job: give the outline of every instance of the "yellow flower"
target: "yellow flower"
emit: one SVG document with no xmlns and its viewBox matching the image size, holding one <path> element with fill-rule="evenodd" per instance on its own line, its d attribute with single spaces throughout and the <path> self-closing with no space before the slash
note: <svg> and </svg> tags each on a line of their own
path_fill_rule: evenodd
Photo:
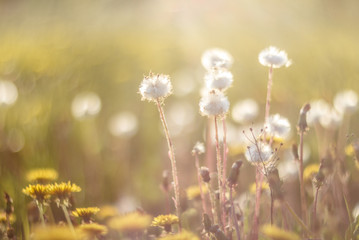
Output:
<svg viewBox="0 0 359 240">
<path fill-rule="evenodd" d="M 185 230 L 184 230 L 180 233 L 172 235 L 168 235 L 159 239 L 163 240 L 200 240 L 200 238 L 194 234 Z"/>
<path fill-rule="evenodd" d="M 33 240 L 77 240 L 77 239 L 68 227 L 50 226 L 45 227 L 47 228 L 39 227 L 34 230 L 33 236 Z"/>
<path fill-rule="evenodd" d="M 84 222 L 89 223 L 91 219 L 92 216 L 96 214 L 96 213 L 100 211 L 100 209 L 96 207 L 89 207 L 87 208 L 76 208 L 75 211 L 72 211 L 72 214 L 77 217 L 81 217 L 82 218 Z"/>
<path fill-rule="evenodd" d="M 256 192 L 256 183 L 252 183 L 249 188 L 249 190 L 251 194 L 255 194 Z M 265 190 L 269 190 L 269 186 L 267 182 L 262 182 L 262 191 Z"/>
<path fill-rule="evenodd" d="M 194 185 L 189 187 L 186 189 L 186 192 L 188 200 L 199 199 L 200 197 L 200 189 L 198 185 Z M 208 191 L 207 187 L 203 185 L 202 184 L 202 188 L 203 194 L 206 194 Z"/>
<path fill-rule="evenodd" d="M 319 164 L 311 164 L 309 165 L 304 169 L 303 174 L 303 179 L 304 181 L 308 181 L 312 180 L 313 176 L 318 173 L 320 166 Z"/>
<path fill-rule="evenodd" d="M 108 205 L 101 207 L 101 211 L 97 214 L 98 218 L 102 220 L 105 220 L 112 217 L 118 216 L 118 211 L 116 207 L 115 209 L 115 207 Z"/>
<path fill-rule="evenodd" d="M 122 232 L 137 232 L 145 230 L 151 223 L 151 218 L 150 216 L 145 214 L 141 214 L 137 212 L 133 212 L 128 214 L 112 218 L 109 222 L 109 226 L 112 228 Z"/>
<path fill-rule="evenodd" d="M 151 225 L 156 226 L 160 226 L 164 227 L 164 229 L 168 232 L 172 231 L 171 230 L 171 225 L 174 224 L 179 223 L 179 218 L 175 215 L 170 214 L 168 215 L 160 215 L 154 218 Z"/>
<path fill-rule="evenodd" d="M 81 188 L 75 184 L 71 184 L 70 180 L 69 182 L 65 183 L 66 182 L 59 183 L 61 184 L 56 183 L 49 185 L 50 194 L 56 198 L 56 201 L 59 205 L 60 201 L 63 201 L 64 204 L 67 205 L 67 202 L 72 192 L 80 192 L 81 190 Z"/>
<path fill-rule="evenodd" d="M 347 156 L 354 156 L 355 152 L 355 150 L 352 144 L 349 144 L 349 145 L 345 147 L 345 152 Z"/>
<path fill-rule="evenodd" d="M 300 240 L 301 238 L 296 234 L 292 232 L 287 231 L 279 228 L 273 225 L 267 224 L 261 228 L 262 233 L 273 240 Z"/>
<path fill-rule="evenodd" d="M 229 148 L 229 153 L 231 156 L 235 156 L 238 155 L 243 154 L 245 153 L 247 149 L 247 145 L 245 144 L 233 144 L 235 145 L 230 145 Z"/>
<path fill-rule="evenodd" d="M 23 189 L 22 191 L 25 195 L 29 196 L 38 201 L 42 202 L 50 197 L 50 186 L 48 185 L 37 184 L 35 185 L 30 185 Z"/>
<path fill-rule="evenodd" d="M 0 212 L 0 224 L 4 224 L 5 225 L 7 224 L 6 213 L 4 212 Z M 10 222 L 11 224 L 14 223 L 16 219 L 14 215 L 12 213 L 10 216 Z"/>
<path fill-rule="evenodd" d="M 78 227 L 80 231 L 80 233 L 85 235 L 89 237 L 94 237 L 102 235 L 106 235 L 108 231 L 107 227 L 106 226 L 95 223 L 92 223 L 88 224 L 83 224 Z"/>
<path fill-rule="evenodd" d="M 48 183 L 48 182 L 56 180 L 58 178 L 58 174 L 56 170 L 48 168 L 43 168 L 45 169 L 34 169 L 29 171 L 26 176 L 27 181 L 31 182 Z"/>
</svg>

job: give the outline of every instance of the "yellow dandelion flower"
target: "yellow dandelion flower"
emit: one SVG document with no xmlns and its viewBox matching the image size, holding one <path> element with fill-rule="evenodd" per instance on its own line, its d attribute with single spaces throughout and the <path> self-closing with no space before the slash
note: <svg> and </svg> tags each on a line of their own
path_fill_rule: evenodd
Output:
<svg viewBox="0 0 359 240">
<path fill-rule="evenodd" d="M 354 156 L 355 152 L 355 150 L 352 144 L 349 144 L 349 145 L 345 147 L 345 152 L 347 156 Z"/>
<path fill-rule="evenodd" d="M 0 212 L 0 224 L 4 224 L 5 225 L 7 224 L 6 213 L 4 212 Z M 12 224 L 16 221 L 16 217 L 12 214 L 11 216 L 10 214 L 10 223 Z"/>
<path fill-rule="evenodd" d="M 163 240 L 200 240 L 200 238 L 194 234 L 188 231 L 184 230 L 177 234 L 172 235 L 168 235 L 159 239 Z"/>
<path fill-rule="evenodd" d="M 176 215 L 170 214 L 168 215 L 160 215 L 154 218 L 151 225 L 156 226 L 160 226 L 164 227 L 164 229 L 168 232 L 172 231 L 171 230 L 171 226 L 174 224 L 175 224 L 179 223 L 179 219 Z"/>
<path fill-rule="evenodd" d="M 117 216 L 118 216 L 119 213 L 118 212 L 117 208 L 109 205 L 105 205 L 107 206 L 102 206 L 100 211 L 97 215 L 99 219 L 103 220 Z"/>
<path fill-rule="evenodd" d="M 256 183 L 252 183 L 249 188 L 249 190 L 251 194 L 255 194 L 256 192 Z M 265 190 L 269 190 L 269 186 L 267 182 L 262 182 L 262 191 Z"/>
<path fill-rule="evenodd" d="M 48 168 L 43 168 L 45 169 L 34 169 L 29 171 L 26 176 L 27 181 L 32 182 L 47 183 L 55 180 L 58 178 L 58 174 L 56 170 Z"/>
<path fill-rule="evenodd" d="M 292 232 L 287 231 L 279 228 L 273 225 L 267 224 L 261 228 L 262 233 L 273 240 L 300 240 L 301 238 L 296 234 Z"/>
<path fill-rule="evenodd" d="M 151 222 L 151 218 L 150 216 L 145 214 L 141 214 L 137 212 L 133 212 L 128 214 L 116 217 L 115 217 L 110 220 L 108 225 L 112 228 L 117 230 L 121 232 L 137 232 L 145 230 L 146 228 L 150 226 Z"/>
<path fill-rule="evenodd" d="M 32 197 L 32 198 L 38 200 L 36 201 L 42 202 L 47 199 L 50 198 L 50 186 L 48 185 L 37 184 L 35 185 L 30 185 L 23 189 L 22 192 L 26 195 Z"/>
<path fill-rule="evenodd" d="M 93 237 L 105 235 L 107 234 L 108 230 L 106 226 L 95 223 L 90 223 L 88 224 L 83 224 L 78 227 L 78 228 L 80 231 L 80 233 L 86 235 L 84 236 Z"/>
<path fill-rule="evenodd" d="M 194 185 L 192 186 L 191 186 L 186 189 L 186 193 L 188 200 L 199 199 L 200 199 L 200 189 L 198 185 Z M 208 191 L 207 186 L 203 185 L 202 188 L 203 193 L 206 194 Z"/>
<path fill-rule="evenodd" d="M 308 165 L 304 170 L 303 173 L 303 177 L 304 181 L 308 181 L 312 180 L 313 176 L 318 173 L 320 166 L 319 164 L 312 164 Z"/>
<path fill-rule="evenodd" d="M 91 217 L 96 214 L 96 213 L 100 211 L 100 209 L 96 207 L 89 207 L 87 208 L 76 208 L 75 211 L 72 211 L 72 214 L 77 217 L 79 217 L 83 219 L 83 221 L 87 223 L 91 221 Z"/>
<path fill-rule="evenodd" d="M 233 145 L 230 145 L 229 148 L 229 153 L 231 156 L 235 156 L 238 155 L 243 154 L 245 153 L 247 149 L 247 145 L 245 144 L 237 144 Z"/>
<path fill-rule="evenodd" d="M 49 186 L 50 194 L 55 197 L 57 202 L 64 201 L 64 203 L 66 203 L 72 192 L 80 192 L 81 190 L 81 188 L 75 184 L 71 184 L 70 180 L 68 183 L 63 182 L 59 184 L 57 183 L 52 184 Z"/>
<path fill-rule="evenodd" d="M 77 240 L 77 239 L 68 227 L 61 226 L 47 226 L 46 228 L 40 227 L 36 228 L 34 231 L 33 236 L 33 240 Z"/>
</svg>

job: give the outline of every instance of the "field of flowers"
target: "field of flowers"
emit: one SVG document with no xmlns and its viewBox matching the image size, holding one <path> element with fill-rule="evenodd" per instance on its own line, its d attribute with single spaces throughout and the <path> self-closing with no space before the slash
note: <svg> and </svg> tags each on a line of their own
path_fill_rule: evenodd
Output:
<svg viewBox="0 0 359 240">
<path fill-rule="evenodd" d="M 357 28 L 359 3 L 355 0 L 333 1 L 322 0 L 284 1 L 275 0 L 205 1 L 140 0 L 66 1 L 23 1 L 0 1 L 0 239 L 66 240 L 71 239 L 229 239 L 359 239 L 359 125 L 359 82 L 359 32 Z"/>
</svg>

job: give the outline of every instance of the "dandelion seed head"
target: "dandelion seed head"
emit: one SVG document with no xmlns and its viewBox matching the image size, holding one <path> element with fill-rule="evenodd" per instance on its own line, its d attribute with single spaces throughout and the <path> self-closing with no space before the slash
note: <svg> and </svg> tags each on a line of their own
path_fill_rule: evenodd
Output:
<svg viewBox="0 0 359 240">
<path fill-rule="evenodd" d="M 169 75 L 160 74 L 156 74 L 150 73 L 149 76 L 145 76 L 139 88 L 139 91 L 142 96 L 142 100 L 154 101 L 166 99 L 165 98 L 172 94 L 172 86 Z"/>
<path fill-rule="evenodd" d="M 337 111 L 343 114 L 345 113 L 346 114 L 354 113 L 358 108 L 358 97 L 357 93 L 352 90 L 348 90 L 340 92 L 335 96 L 334 101 L 334 106 Z"/>
<path fill-rule="evenodd" d="M 77 95 L 74 99 L 72 103 L 72 112 L 73 116 L 77 119 L 84 119 L 89 118 L 95 116 L 100 112 L 101 108 L 101 100 L 97 94 L 90 92 L 84 92 L 86 93 L 81 93 Z"/>
<path fill-rule="evenodd" d="M 247 149 L 245 153 L 245 157 L 251 164 L 256 165 L 264 163 L 265 165 L 270 163 L 272 159 L 273 155 L 273 151 L 269 144 L 263 143 L 258 142 L 257 145 L 253 144 L 247 147 Z"/>
<path fill-rule="evenodd" d="M 276 68 L 279 68 L 283 66 L 289 67 L 291 64 L 291 60 L 288 60 L 287 54 L 284 50 L 280 50 L 276 47 L 270 46 L 270 47 L 265 49 L 261 51 L 258 57 L 260 63 L 264 66 Z"/>
<path fill-rule="evenodd" d="M 247 99 L 240 101 L 235 104 L 232 109 L 232 119 L 236 122 L 242 124 L 250 123 L 252 121 L 257 117 L 258 113 L 258 105 L 256 101 L 252 99 Z"/>
<path fill-rule="evenodd" d="M 315 100 L 310 102 L 311 109 L 308 111 L 307 116 L 307 122 L 309 126 L 313 126 L 317 124 L 320 124 L 320 120 L 322 117 L 327 115 L 331 108 L 329 104 L 325 100 L 319 99 L 320 100 Z"/>
<path fill-rule="evenodd" d="M 200 109 L 200 113 L 204 116 L 215 116 L 224 115 L 228 112 L 229 108 L 230 105 L 227 97 L 221 92 L 217 90 L 212 90 L 209 92 L 201 98 L 199 105 Z"/>
<path fill-rule="evenodd" d="M 343 115 L 335 109 L 333 108 L 332 107 L 329 111 L 322 115 L 319 121 L 322 126 L 323 127 L 327 129 L 335 129 L 340 126 L 341 122 L 342 124 Z"/>
<path fill-rule="evenodd" d="M 195 155 L 195 154 L 200 155 L 205 153 L 205 148 L 204 143 L 200 142 L 196 142 L 195 146 L 193 147 L 192 154 Z"/>
<path fill-rule="evenodd" d="M 359 214 L 359 201 L 355 206 L 352 212 L 353 218 L 356 219 L 358 218 Z"/>
<path fill-rule="evenodd" d="M 285 118 L 278 114 L 277 114 L 269 116 L 269 117 L 266 124 L 265 125 L 265 131 L 270 135 L 277 138 L 286 139 L 289 135 L 290 134 L 291 126 L 287 118 Z"/>
<path fill-rule="evenodd" d="M 216 48 L 212 48 L 214 49 L 209 49 L 204 52 L 202 56 L 201 61 L 203 66 L 206 70 L 210 70 L 214 68 L 224 68 L 228 69 L 232 66 L 233 60 L 232 56 L 226 51 L 222 49 Z"/>
<path fill-rule="evenodd" d="M 16 101 L 18 97 L 18 91 L 16 86 L 13 82 L 5 80 L 0 80 L 0 107 L 4 106 L 8 106 L 13 105 Z"/>
<path fill-rule="evenodd" d="M 133 113 L 129 112 L 121 112 L 111 117 L 108 127 L 110 132 L 113 136 L 120 137 L 128 138 L 131 137 L 136 134 L 136 133 L 138 129 L 138 122 L 137 118 Z"/>
<path fill-rule="evenodd" d="M 233 76 L 231 72 L 225 69 L 213 69 L 209 71 L 206 74 L 204 78 L 205 82 L 207 88 L 211 90 L 212 89 L 217 89 L 221 91 L 223 91 L 230 87 L 232 84 L 233 80 Z"/>
</svg>

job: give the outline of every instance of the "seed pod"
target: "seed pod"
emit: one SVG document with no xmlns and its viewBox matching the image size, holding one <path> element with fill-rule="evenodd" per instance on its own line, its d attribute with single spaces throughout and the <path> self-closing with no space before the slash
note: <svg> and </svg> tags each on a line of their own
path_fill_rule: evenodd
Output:
<svg viewBox="0 0 359 240">
<path fill-rule="evenodd" d="M 232 165 L 229 176 L 227 179 L 229 185 L 235 185 L 238 179 L 239 174 L 241 165 L 242 165 L 242 161 L 237 161 Z"/>
<path fill-rule="evenodd" d="M 211 221 L 208 215 L 209 214 L 204 213 L 203 216 L 203 222 L 204 228 L 207 233 L 210 232 L 212 225 Z"/>
<path fill-rule="evenodd" d="M 306 121 L 307 113 L 310 109 L 310 104 L 306 104 L 301 108 L 298 122 L 297 127 L 298 131 L 300 132 L 304 132 L 308 130 L 307 119 Z"/>
<path fill-rule="evenodd" d="M 292 152 L 295 160 L 299 160 L 298 150 L 298 146 L 295 144 L 293 144 L 292 147 Z"/>
<path fill-rule="evenodd" d="M 207 183 L 209 182 L 211 178 L 210 177 L 209 169 L 205 167 L 201 167 L 200 170 L 200 174 L 202 178 L 203 181 Z"/>
</svg>

